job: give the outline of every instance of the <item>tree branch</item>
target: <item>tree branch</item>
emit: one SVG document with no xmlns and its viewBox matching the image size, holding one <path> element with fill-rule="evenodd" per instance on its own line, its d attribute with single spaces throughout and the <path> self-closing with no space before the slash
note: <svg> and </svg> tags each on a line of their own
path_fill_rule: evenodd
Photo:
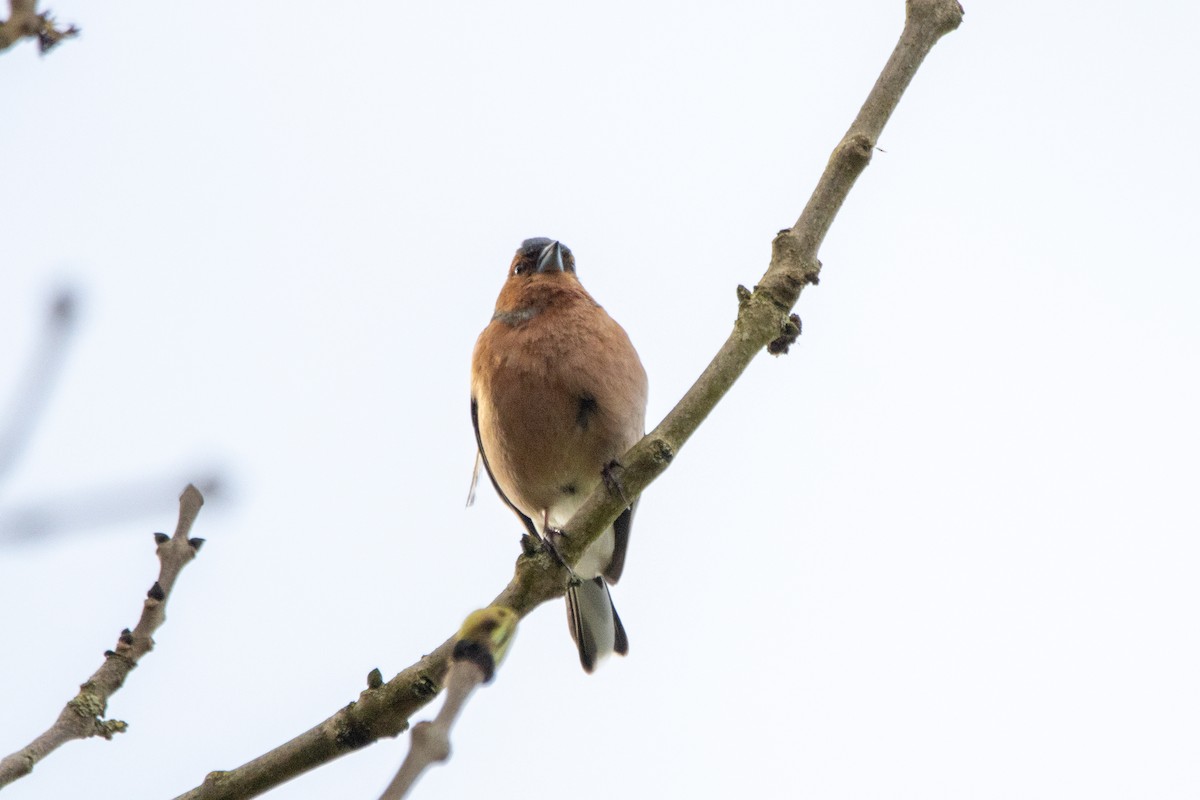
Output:
<svg viewBox="0 0 1200 800">
<path fill-rule="evenodd" d="M 49 12 L 37 13 L 35 0 L 10 0 L 10 17 L 0 23 L 0 51 L 7 49 L 23 38 L 34 37 L 38 38 L 40 52 L 44 54 L 54 47 L 64 39 L 77 36 L 80 30 L 72 24 L 66 28 L 59 28 Z"/>
<path fill-rule="evenodd" d="M 71 740 L 100 736 L 108 739 L 127 728 L 126 723 L 118 720 L 103 720 L 108 700 L 123 684 L 127 676 L 153 647 L 153 634 L 165 621 L 165 606 L 178 574 L 195 556 L 203 540 L 187 538 L 204 499 L 197 489 L 189 484 L 180 497 L 180 512 L 174 536 L 156 532 L 157 552 L 160 563 L 159 577 L 148 592 L 139 621 L 132 631 L 127 628 L 121 632 L 115 651 L 106 651 L 104 664 L 82 685 L 76 697 L 69 701 L 54 724 L 27 746 L 0 761 L 0 788 L 30 773 L 36 764 L 60 746 Z"/>
<path fill-rule="evenodd" d="M 765 347 L 781 353 L 800 330 L 791 310 L 805 286 L 819 282 L 818 249 L 849 191 L 870 160 L 875 142 L 923 59 L 942 35 L 957 28 L 964 12 L 956 0 L 908 0 L 905 26 L 899 41 L 860 112 L 837 147 L 797 223 L 775 236 L 770 266 L 753 291 L 738 286 L 739 311 L 732 333 L 707 368 L 662 422 L 623 457 L 618 484 L 609 489 L 604 481 L 564 527 L 567 535 L 558 542 L 561 556 L 572 565 L 630 501 L 657 478 L 753 359 Z M 456 639 L 452 637 L 387 683 L 364 691 L 357 700 L 305 733 L 233 771 L 211 773 L 201 785 L 175 800 L 245 800 L 338 756 L 386 736 L 397 736 L 407 725 L 407 718 L 440 691 Z M 513 579 L 491 605 L 511 608 L 520 619 L 540 604 L 565 594 L 567 571 L 554 558 L 540 551 L 520 556 Z"/>
<path fill-rule="evenodd" d="M 278 747 L 233 770 L 209 772 L 202 784 L 179 796 L 175 800 L 233 800 L 253 797 L 320 765 L 384 737 L 395 737 L 408 728 L 408 718 L 433 699 L 442 688 L 452 654 L 458 642 L 457 634 L 382 685 L 372 680 L 359 698 L 317 725 Z M 519 557 L 513 579 L 487 608 L 508 608 L 520 619 L 541 603 L 565 593 L 566 571 L 554 557 L 539 551 L 536 555 Z"/>
<path fill-rule="evenodd" d="M 619 491 L 596 490 L 563 529 L 569 532 L 559 550 L 569 563 L 575 563 L 590 543 L 618 516 L 629 498 L 636 497 L 667 468 L 673 458 L 763 347 L 799 334 L 798 324 L 790 313 L 805 286 L 818 283 L 821 266 L 816 254 L 840 207 L 869 160 L 879 136 L 919 66 L 940 37 L 958 27 L 964 11 L 956 0 L 908 0 L 905 26 L 896 47 L 851 126 L 831 156 L 817 186 L 796 223 L 775 235 L 770 265 L 752 292 L 738 286 L 739 312 L 732 332 L 703 373 L 661 423 L 623 457 Z"/>
</svg>

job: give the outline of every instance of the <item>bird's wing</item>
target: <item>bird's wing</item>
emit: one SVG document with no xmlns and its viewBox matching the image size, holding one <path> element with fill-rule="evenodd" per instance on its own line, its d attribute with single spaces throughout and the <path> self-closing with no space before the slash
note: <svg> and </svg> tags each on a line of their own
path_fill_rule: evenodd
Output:
<svg viewBox="0 0 1200 800">
<path fill-rule="evenodd" d="M 478 403 L 473 395 L 471 401 L 471 417 L 477 443 L 478 456 L 473 484 L 478 477 L 478 464 L 481 462 L 489 477 L 497 493 L 503 501 L 521 520 L 530 535 L 536 539 L 540 538 L 532 519 L 520 511 L 504 493 L 491 470 L 482 442 L 478 421 Z"/>
</svg>

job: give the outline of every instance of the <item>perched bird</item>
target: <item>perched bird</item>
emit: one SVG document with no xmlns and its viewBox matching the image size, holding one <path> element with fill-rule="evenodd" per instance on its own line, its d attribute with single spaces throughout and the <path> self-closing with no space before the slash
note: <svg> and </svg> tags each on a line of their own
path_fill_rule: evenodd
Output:
<svg viewBox="0 0 1200 800">
<path fill-rule="evenodd" d="M 471 411 L 478 447 L 476 478 L 481 461 L 501 499 L 517 514 L 531 536 L 554 536 L 602 480 L 608 480 L 616 459 L 644 435 L 647 376 L 626 333 L 585 290 L 576 275 L 574 255 L 566 246 L 546 238 L 526 239 L 515 254 L 491 320 L 474 347 L 471 375 Z M 624 564 L 636 501 L 589 547 L 573 570 L 577 577 L 567 591 L 568 620 L 584 671 L 591 672 L 600 658 L 612 652 L 626 654 L 629 643 L 606 586 L 619 580 Z"/>
</svg>

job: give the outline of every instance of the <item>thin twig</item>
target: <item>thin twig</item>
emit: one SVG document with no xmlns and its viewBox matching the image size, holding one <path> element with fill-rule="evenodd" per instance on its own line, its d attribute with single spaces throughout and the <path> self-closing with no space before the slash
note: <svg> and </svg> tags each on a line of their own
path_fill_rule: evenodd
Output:
<svg viewBox="0 0 1200 800">
<path fill-rule="evenodd" d="M 805 285 L 817 283 L 820 266 L 816 252 L 858 175 L 865 169 L 879 135 L 924 58 L 940 38 L 960 24 L 963 11 L 957 0 L 908 0 L 905 26 L 899 41 L 856 119 L 837 147 L 797 223 L 775 236 L 771 264 L 753 291 L 738 286 L 739 313 L 731 335 L 703 373 L 662 422 L 621 459 L 619 492 L 600 485 L 566 525 L 559 553 L 572 565 L 624 508 L 667 468 L 675 455 L 759 352 L 775 341 L 799 333 L 790 313 Z M 323 763 L 385 736 L 395 736 L 406 728 L 408 717 L 440 691 L 455 641 L 453 637 L 382 686 L 364 691 L 358 700 L 300 736 L 232 771 L 211 773 L 203 784 L 175 800 L 245 800 Z M 508 606 L 521 618 L 538 605 L 564 594 L 568 571 L 544 552 L 518 558 L 514 577 L 492 606 Z"/>
<path fill-rule="evenodd" d="M 621 482 L 628 497 L 636 497 L 661 473 L 757 354 L 778 338 L 789 335 L 795 326 L 790 313 L 806 284 L 817 284 L 820 268 L 817 252 L 837 213 L 860 173 L 868 164 L 877 139 L 926 55 L 943 35 L 958 27 L 964 13 L 957 0 L 908 0 L 905 26 L 897 45 L 853 123 L 832 154 L 814 192 L 796 223 L 775 236 L 770 266 L 752 292 L 738 286 L 739 313 L 731 334 L 694 384 L 661 423 L 622 458 Z M 560 552 L 572 565 L 624 508 L 625 501 L 614 493 L 597 490 L 563 528 L 569 533 Z"/>
<path fill-rule="evenodd" d="M 108 739 L 127 728 L 124 721 L 103 719 L 109 699 L 123 684 L 127 676 L 153 647 L 153 634 L 165 621 L 165 606 L 179 573 L 195 556 L 204 540 L 187 537 L 204 500 L 199 491 L 189 484 L 180 497 L 179 517 L 174 535 L 155 533 L 160 569 L 158 579 L 147 593 L 140 619 L 132 631 L 127 628 L 121 632 L 115 651 L 106 651 L 104 664 L 81 686 L 77 696 L 69 701 L 54 724 L 27 746 L 0 761 L 0 788 L 30 773 L 36 764 L 60 746 L 71 740 L 100 736 Z"/>
</svg>

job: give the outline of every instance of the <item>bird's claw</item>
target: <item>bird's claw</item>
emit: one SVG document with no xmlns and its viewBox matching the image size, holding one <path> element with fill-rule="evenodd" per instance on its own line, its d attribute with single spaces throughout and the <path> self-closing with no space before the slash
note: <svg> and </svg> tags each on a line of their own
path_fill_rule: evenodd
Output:
<svg viewBox="0 0 1200 800">
<path fill-rule="evenodd" d="M 625 507 L 629 507 L 630 503 L 626 495 L 620 482 L 616 476 L 616 471 L 624 468 L 618 461 L 614 459 L 604 466 L 601 473 L 602 479 L 608 492 L 613 495 L 620 496 Z"/>
<path fill-rule="evenodd" d="M 560 540 L 565 539 L 567 534 L 560 529 L 553 527 L 546 527 L 543 532 L 542 544 L 544 550 L 552 555 L 562 566 L 568 570 L 573 585 L 577 585 L 580 580 L 570 565 L 566 561 L 561 554 L 558 548 L 557 544 Z"/>
<path fill-rule="evenodd" d="M 542 535 L 542 548 L 565 566 L 567 566 L 558 549 L 557 545 L 558 541 L 562 540 L 567 535 L 560 529 L 548 526 L 544 528 Z"/>
</svg>

